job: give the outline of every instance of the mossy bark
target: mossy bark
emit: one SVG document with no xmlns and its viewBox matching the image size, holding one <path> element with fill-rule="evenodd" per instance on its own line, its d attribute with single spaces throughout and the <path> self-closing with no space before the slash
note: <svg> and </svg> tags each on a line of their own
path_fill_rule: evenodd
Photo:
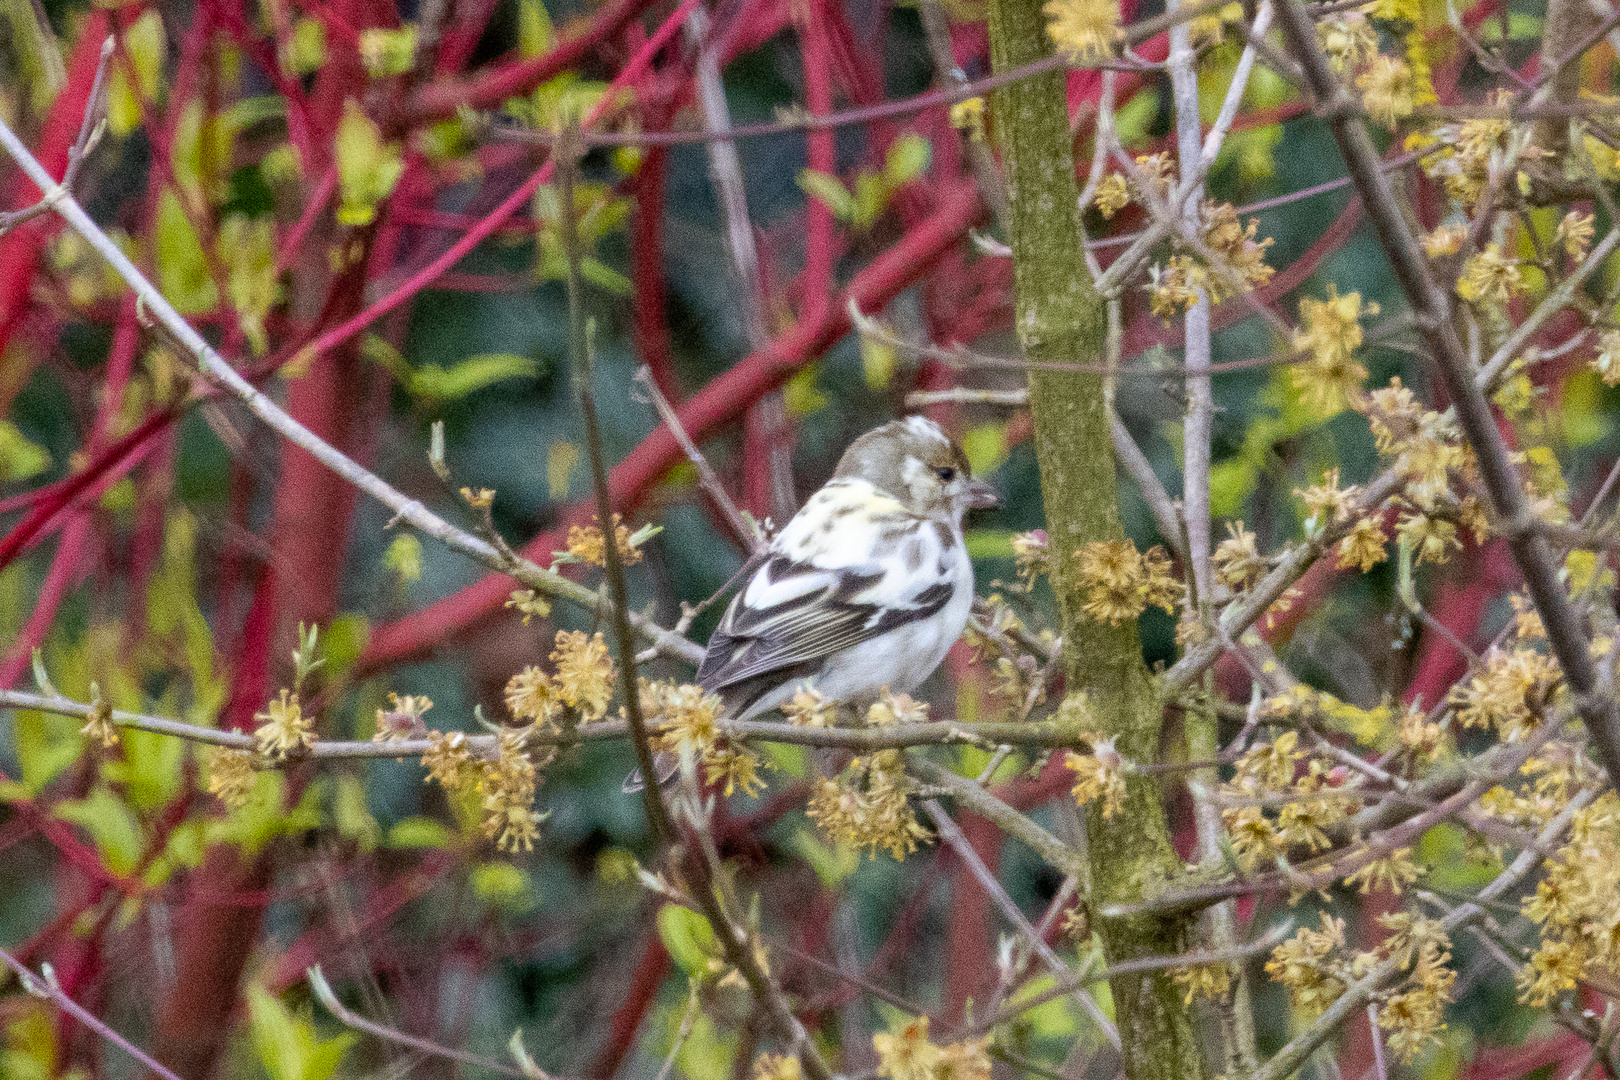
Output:
<svg viewBox="0 0 1620 1080">
<path fill-rule="evenodd" d="M 1070 694 L 1084 692 L 1097 725 L 1129 760 L 1152 761 L 1159 753 L 1161 709 L 1157 689 L 1143 662 L 1135 624 L 1112 626 L 1085 617 L 1073 574 L 1073 553 L 1086 542 L 1121 539 L 1114 459 L 1101 375 L 1033 369 L 1029 377 L 1036 446 L 1053 558 L 1052 580 L 1062 616 L 1065 667 Z M 991 100 L 994 128 L 1006 170 L 1016 294 L 1016 327 L 1031 361 L 1098 364 L 1105 350 L 1105 306 L 1092 287 L 1081 250 L 1078 199 L 1062 72 L 1056 72 L 1001 87 Z M 1158 782 L 1132 778 L 1124 811 L 1104 820 L 1094 806 L 1088 821 L 1092 910 L 1137 899 L 1181 869 L 1170 840 Z M 1189 1010 L 1167 973 L 1116 978 L 1111 985 L 1129 1080 L 1197 1080 L 1204 1075 Z M 990 0 L 989 23 L 994 70 L 1000 72 L 1043 58 L 1050 49 L 1038 0 Z M 1110 963 L 1186 949 L 1192 924 L 1186 916 L 1149 916 L 1095 921 Z"/>
</svg>

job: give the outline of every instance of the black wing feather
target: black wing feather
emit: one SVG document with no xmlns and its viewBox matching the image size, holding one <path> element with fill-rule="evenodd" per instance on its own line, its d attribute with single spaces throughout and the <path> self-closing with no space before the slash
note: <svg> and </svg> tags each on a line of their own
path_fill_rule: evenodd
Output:
<svg viewBox="0 0 1620 1080">
<path fill-rule="evenodd" d="M 710 640 L 697 680 L 706 690 L 743 689 L 739 684 L 759 681 L 744 694 L 750 703 L 784 679 L 813 674 L 822 660 L 857 644 L 937 613 L 949 600 L 954 589 L 945 581 L 918 592 L 906 606 L 883 608 L 851 599 L 882 578 L 882 573 L 864 574 L 847 573 L 839 578 L 836 587 L 809 592 L 769 608 L 753 608 L 742 603 L 746 588 L 733 600 Z M 827 572 L 790 561 L 786 556 L 775 555 L 759 570 L 778 582 L 797 574 Z"/>
</svg>

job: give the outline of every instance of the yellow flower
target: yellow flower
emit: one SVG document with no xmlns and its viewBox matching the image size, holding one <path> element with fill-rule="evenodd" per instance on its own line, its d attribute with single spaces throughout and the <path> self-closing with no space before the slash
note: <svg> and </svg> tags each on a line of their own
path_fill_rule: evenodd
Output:
<svg viewBox="0 0 1620 1080">
<path fill-rule="evenodd" d="M 1359 67 L 1377 53 L 1377 36 L 1368 19 L 1359 12 L 1344 12 L 1318 21 L 1315 26 L 1318 41 L 1333 70 L 1339 73 Z"/>
<path fill-rule="evenodd" d="M 532 589 L 513 590 L 504 606 L 516 610 L 521 614 L 524 625 L 528 625 L 533 616 L 544 617 L 550 614 L 551 608 L 550 602 Z"/>
<path fill-rule="evenodd" d="M 987 1052 L 990 1036 L 956 1042 L 942 1047 L 930 1041 L 928 1033 L 929 1019 L 924 1016 L 904 1021 L 895 1031 L 878 1033 L 873 1036 L 873 1045 L 879 1059 L 877 1074 L 887 1080 L 990 1080 L 991 1062 Z"/>
<path fill-rule="evenodd" d="M 246 804 L 255 785 L 254 760 L 252 752 L 224 747 L 213 747 L 209 755 L 207 765 L 207 790 L 231 810 L 239 809 Z"/>
<path fill-rule="evenodd" d="M 459 794 L 478 782 L 480 770 L 466 746 L 466 734 L 460 731 L 447 733 L 435 731 L 429 733 L 429 747 L 422 756 L 421 765 L 427 772 L 424 782 L 438 782 L 447 792 Z"/>
<path fill-rule="evenodd" d="M 1204 268 L 1185 255 L 1172 255 L 1164 266 L 1155 263 L 1149 270 L 1150 281 L 1146 287 L 1150 294 L 1150 309 L 1153 315 L 1167 321 L 1193 307 L 1208 286 L 1208 274 Z"/>
<path fill-rule="evenodd" d="M 1528 649 L 1494 650 L 1486 656 L 1483 667 L 1465 683 L 1452 688 L 1449 699 L 1457 708 L 1457 721 L 1465 727 L 1494 727 L 1505 741 L 1516 741 L 1540 727 L 1543 714 L 1562 684 L 1562 672 L 1554 659 Z"/>
<path fill-rule="evenodd" d="M 531 665 L 526 667 L 509 680 L 505 689 L 505 704 L 514 717 L 533 723 L 555 727 L 554 720 L 562 705 L 557 688 L 549 674 L 537 667 Z"/>
<path fill-rule="evenodd" d="M 1120 25 L 1120 10 L 1117 0 L 1047 0 L 1042 9 L 1047 18 L 1047 33 L 1057 48 L 1077 61 L 1111 55 L 1115 44 L 1122 36 Z"/>
<path fill-rule="evenodd" d="M 927 722 L 929 707 L 926 703 L 917 701 L 906 694 L 894 694 L 886 691 L 883 695 L 867 709 L 867 724 L 873 727 L 885 727 L 903 724 L 919 724 Z"/>
<path fill-rule="evenodd" d="M 898 861 L 931 835 L 917 820 L 907 797 L 912 787 L 904 771 L 903 758 L 899 750 L 884 750 L 854 759 L 837 780 L 820 779 L 807 807 L 807 814 L 830 840 L 869 850 L 874 859 L 878 848 L 885 848 Z"/>
<path fill-rule="evenodd" d="M 1276 947 L 1265 966 L 1267 974 L 1287 987 L 1295 1008 L 1308 1015 L 1316 1016 L 1341 995 L 1346 985 L 1338 966 L 1330 962 L 1338 951 L 1344 949 L 1344 922 L 1323 912 L 1321 916 L 1321 931 L 1301 926 L 1294 936 Z"/>
<path fill-rule="evenodd" d="M 1183 588 L 1171 575 L 1172 565 L 1167 554 L 1159 546 L 1141 554 L 1130 539 L 1115 541 L 1095 541 L 1076 551 L 1076 574 L 1088 595 L 1082 610 L 1090 617 L 1116 625 L 1140 615 L 1147 606 L 1158 606 L 1173 615 L 1176 602 L 1182 598 Z"/>
<path fill-rule="evenodd" d="M 1519 971 L 1517 981 L 1521 990 L 1520 1001 L 1535 1007 L 1543 1007 L 1559 994 L 1575 988 L 1586 967 L 1587 959 L 1585 952 L 1577 943 L 1558 940 L 1544 940 L 1524 968 Z"/>
<path fill-rule="evenodd" d="M 1400 119 L 1410 115 L 1414 108 L 1414 96 L 1416 85 L 1412 70 L 1404 59 L 1381 55 L 1374 59 L 1365 71 L 1356 79 L 1356 86 L 1364 92 L 1363 102 L 1370 116 L 1387 127 L 1393 127 Z"/>
<path fill-rule="evenodd" d="M 1100 181 L 1093 198 L 1093 205 L 1104 219 L 1110 219 L 1120 210 L 1129 205 L 1131 198 L 1128 185 L 1124 175 L 1117 173 L 1110 173 Z"/>
<path fill-rule="evenodd" d="M 1557 230 L 1556 238 L 1561 241 L 1570 260 L 1576 262 L 1583 260 L 1595 235 L 1595 215 L 1577 210 L 1570 210 L 1561 221 Z"/>
<path fill-rule="evenodd" d="M 757 775 L 762 762 L 758 755 L 747 747 L 728 740 L 724 745 L 716 746 L 702 756 L 707 784 L 722 788 L 723 795 L 730 796 L 739 789 L 746 795 L 752 797 L 765 788 L 765 782 Z"/>
<path fill-rule="evenodd" d="M 802 1068 L 798 1059 L 791 1055 L 761 1054 L 754 1062 L 752 1072 L 753 1080 L 803 1080 Z"/>
<path fill-rule="evenodd" d="M 261 723 L 254 731 L 260 753 L 272 760 L 283 760 L 290 752 L 309 749 L 317 740 L 310 719 L 303 716 L 297 695 L 283 688 L 278 699 L 271 702 L 253 718 Z"/>
<path fill-rule="evenodd" d="M 1184 1004 L 1190 1005 L 1196 996 L 1217 1002 L 1224 1001 L 1231 992 L 1231 970 L 1226 964 L 1204 964 L 1171 969 L 1172 981 L 1186 988 Z"/>
<path fill-rule="evenodd" d="M 1123 762 L 1111 739 L 1093 738 L 1092 742 L 1093 752 L 1088 755 L 1072 751 L 1067 754 L 1065 763 L 1076 775 L 1077 781 L 1071 790 L 1078 805 L 1083 806 L 1094 800 L 1101 800 L 1101 810 L 1104 820 L 1123 810 L 1126 796 L 1126 784 L 1122 770 Z"/>
<path fill-rule="evenodd" d="M 1275 271 L 1264 262 L 1264 252 L 1274 241 L 1270 238 L 1257 240 L 1258 219 L 1251 219 L 1246 229 L 1242 226 L 1235 208 L 1229 203 L 1205 200 L 1200 209 L 1204 238 L 1209 247 L 1220 253 L 1250 288 L 1266 285 Z M 1209 282 L 1213 301 L 1219 300 L 1218 280 Z"/>
<path fill-rule="evenodd" d="M 710 750 L 720 737 L 719 726 L 721 704 L 720 697 L 708 693 L 695 684 L 652 683 L 644 685 L 643 701 L 650 714 L 662 716 L 663 726 L 653 740 L 654 748 L 679 755 L 683 747 L 690 747 L 699 757 Z"/>
<path fill-rule="evenodd" d="M 952 104 L 949 115 L 952 125 L 957 129 L 968 135 L 973 142 L 983 142 L 986 136 L 985 121 L 985 100 L 981 97 L 972 97 Z"/>
<path fill-rule="evenodd" d="M 605 541 L 599 519 L 593 519 L 594 523 L 588 526 L 570 525 L 567 541 L 567 554 L 575 560 L 605 567 Z M 631 541 L 632 535 L 628 527 L 622 524 L 620 514 L 614 513 L 613 521 L 619 556 L 622 565 L 633 565 L 641 561 L 643 554 Z"/>
<path fill-rule="evenodd" d="M 1266 570 L 1266 564 L 1258 553 L 1256 536 L 1245 529 L 1242 521 L 1227 523 L 1229 537 L 1218 545 L 1212 557 L 1217 579 L 1222 584 L 1236 591 L 1247 589 L 1257 582 Z"/>
<path fill-rule="evenodd" d="M 1490 244 L 1467 260 L 1456 285 L 1456 292 L 1463 299 L 1472 303 L 1505 303 L 1522 288 L 1522 278 L 1517 261 L 1504 257 L 1499 245 Z"/>
<path fill-rule="evenodd" d="M 1420 239 L 1426 255 L 1431 259 L 1457 254 L 1460 250 L 1467 233 L 1466 227 L 1459 225 L 1441 225 L 1431 232 L 1425 233 Z"/>
<path fill-rule="evenodd" d="M 1386 888 L 1399 896 L 1404 885 L 1415 882 L 1423 873 L 1411 859 L 1411 847 L 1401 847 L 1390 852 L 1384 857 L 1371 861 L 1344 878 L 1345 886 L 1359 885 L 1359 892 L 1364 894 L 1373 890 L 1382 891 Z"/>
<path fill-rule="evenodd" d="M 1358 291 L 1339 296 L 1335 286 L 1330 283 L 1326 300 L 1319 301 L 1308 297 L 1301 299 L 1299 310 L 1302 329 L 1294 333 L 1293 348 L 1312 352 L 1311 359 L 1293 368 L 1289 374 L 1293 384 L 1322 416 L 1332 415 L 1357 398 L 1368 372 L 1354 357 L 1354 352 L 1365 340 L 1359 318 L 1378 314 L 1379 308 L 1375 303 L 1364 304 Z"/>
<path fill-rule="evenodd" d="M 1612 386 L 1620 384 L 1620 330 L 1609 329 L 1602 332 L 1599 337 L 1599 350 L 1591 365 L 1594 371 L 1599 374 L 1605 384 Z"/>
<path fill-rule="evenodd" d="M 1379 515 L 1368 515 L 1357 520 L 1350 532 L 1338 543 L 1337 569 L 1347 569 L 1354 566 L 1364 573 L 1387 558 L 1386 544 L 1388 539 L 1384 532 Z"/>
<path fill-rule="evenodd" d="M 389 692 L 389 709 L 377 708 L 373 741 L 381 743 L 399 742 L 414 738 L 423 737 L 426 733 L 422 717 L 434 704 L 427 696 L 405 695 Z"/>
<path fill-rule="evenodd" d="M 588 636 L 582 631 L 559 631 L 555 637 L 555 647 L 549 657 L 555 665 L 555 678 L 558 694 L 564 702 L 577 710 L 584 721 L 594 721 L 603 717 L 614 694 L 615 669 L 601 632 Z"/>
<path fill-rule="evenodd" d="M 481 781 L 484 814 L 483 831 L 488 838 L 496 839 L 499 851 L 531 851 L 544 816 L 533 809 L 537 786 L 538 767 L 524 746 L 524 732 L 520 729 L 503 729 L 498 736 L 498 757 L 486 766 Z"/>
<path fill-rule="evenodd" d="M 1344 489 L 1339 487 L 1340 469 L 1335 467 L 1324 474 L 1322 483 L 1303 490 L 1295 488 L 1294 493 L 1305 503 L 1311 519 L 1319 527 L 1343 523 L 1348 520 L 1355 506 L 1355 499 L 1360 490 L 1354 485 Z"/>
<path fill-rule="evenodd" d="M 1403 517 L 1397 525 L 1397 533 L 1403 543 L 1411 548 L 1415 554 L 1415 565 L 1421 565 L 1426 562 L 1438 565 L 1448 562 L 1452 549 L 1460 550 L 1463 545 L 1457 535 L 1456 527 L 1451 522 L 1421 514 L 1411 514 Z"/>
<path fill-rule="evenodd" d="M 806 727 L 833 727 L 837 718 L 837 704 L 810 685 L 803 685 L 798 688 L 792 699 L 781 707 L 790 724 Z"/>
</svg>

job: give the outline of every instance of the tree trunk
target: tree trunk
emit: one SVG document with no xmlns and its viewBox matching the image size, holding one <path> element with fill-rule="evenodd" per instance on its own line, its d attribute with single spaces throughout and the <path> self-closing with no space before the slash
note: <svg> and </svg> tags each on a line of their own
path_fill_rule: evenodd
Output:
<svg viewBox="0 0 1620 1080">
<path fill-rule="evenodd" d="M 1085 543 L 1123 537 L 1117 506 L 1115 468 L 1101 375 L 1033 369 L 1029 377 L 1035 438 L 1053 560 L 1052 583 L 1060 605 L 1068 692 L 1085 694 L 1096 726 L 1128 759 L 1147 763 L 1158 756 L 1161 724 L 1158 691 L 1143 661 L 1134 623 L 1114 627 L 1087 618 L 1081 610 L 1084 597 L 1073 576 L 1073 553 Z M 1030 361 L 1098 364 L 1104 354 L 1105 314 L 1083 260 L 1063 72 L 1018 81 L 995 92 L 991 106 L 1007 178 L 1016 292 L 1016 327 Z M 1131 778 L 1124 811 L 1104 820 L 1094 803 L 1088 821 L 1091 875 L 1090 910 L 1135 899 L 1179 871 L 1156 780 Z M 1131 1080 L 1198 1080 L 1204 1073 L 1188 1008 L 1166 972 L 1120 977 L 1111 983 L 1127 1078 Z M 1038 0 L 991 0 L 989 21 L 994 68 L 998 73 L 1043 58 L 1050 50 Z M 1185 916 L 1146 916 L 1095 921 L 1109 963 L 1182 951 L 1187 945 L 1193 921 Z"/>
</svg>

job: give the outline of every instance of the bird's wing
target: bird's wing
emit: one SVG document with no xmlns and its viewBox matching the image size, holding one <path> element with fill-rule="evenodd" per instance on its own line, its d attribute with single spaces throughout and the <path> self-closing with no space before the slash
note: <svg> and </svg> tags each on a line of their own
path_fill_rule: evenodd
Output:
<svg viewBox="0 0 1620 1080">
<path fill-rule="evenodd" d="M 840 543 L 820 548 L 804 558 L 779 550 L 766 559 L 733 600 L 712 637 L 698 675 L 699 684 L 714 692 L 775 672 L 787 677 L 812 673 L 820 661 L 847 648 L 939 612 L 954 593 L 951 578 L 938 572 L 944 540 L 928 523 L 914 523 L 906 541 L 916 544 L 916 559 L 907 562 L 904 543 L 894 544 L 894 532 L 863 528 L 847 529 Z"/>
</svg>

